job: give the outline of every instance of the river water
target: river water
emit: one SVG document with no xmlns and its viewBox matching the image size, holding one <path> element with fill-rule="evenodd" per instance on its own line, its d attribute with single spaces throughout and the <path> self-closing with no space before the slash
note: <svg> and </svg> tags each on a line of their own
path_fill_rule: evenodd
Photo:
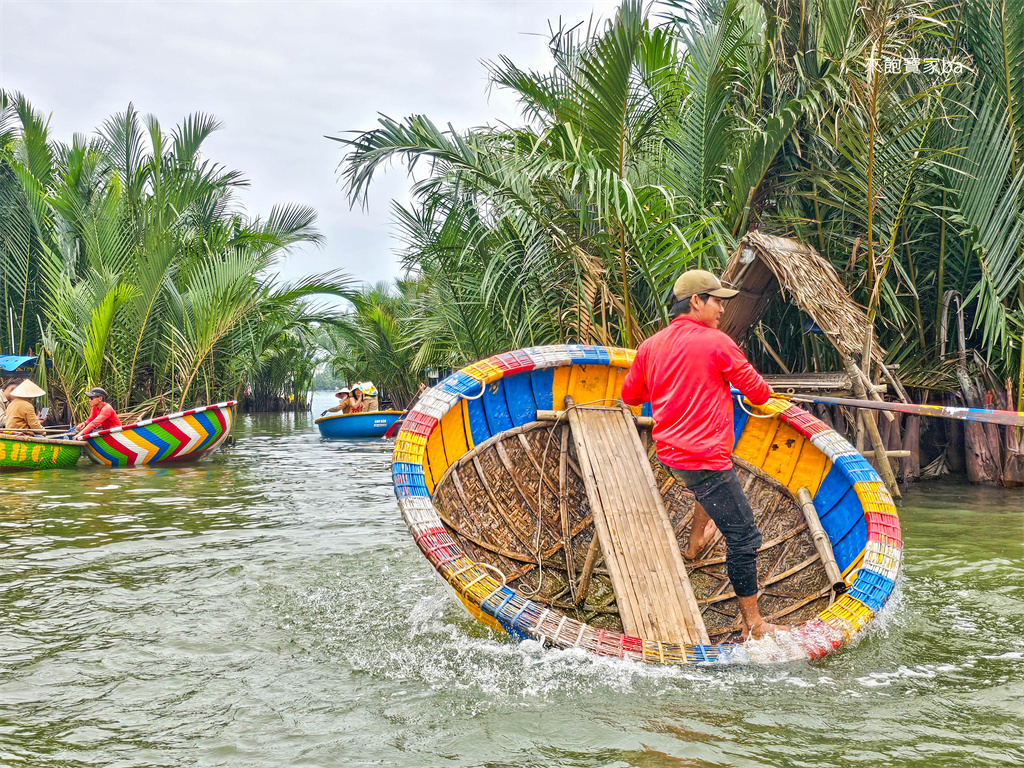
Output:
<svg viewBox="0 0 1024 768">
<path fill-rule="evenodd" d="M 912 487 L 901 507 L 906 552 L 904 577 L 878 626 L 857 644 L 821 661 L 772 667 L 667 669 L 541 649 L 494 635 L 472 620 L 412 544 L 389 488 L 390 446 L 382 441 L 322 444 L 308 415 L 255 415 L 238 419 L 235 445 L 199 463 L 164 469 L 107 470 L 82 464 L 75 470 L 0 475 L 0 766 L 633 766 L 637 767 L 807 765 L 975 766 L 1024 763 L 1024 495 L 948 484 Z"/>
</svg>

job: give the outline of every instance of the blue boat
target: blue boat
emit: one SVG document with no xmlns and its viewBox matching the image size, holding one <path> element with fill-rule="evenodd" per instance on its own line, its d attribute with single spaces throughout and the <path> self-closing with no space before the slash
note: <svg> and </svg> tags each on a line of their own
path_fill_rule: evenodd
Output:
<svg viewBox="0 0 1024 768">
<path fill-rule="evenodd" d="M 323 439 L 336 439 L 374 437 L 382 437 L 398 420 L 402 416 L 402 411 L 392 410 L 365 413 L 347 414 L 332 414 L 321 417 L 315 420 Z"/>
</svg>

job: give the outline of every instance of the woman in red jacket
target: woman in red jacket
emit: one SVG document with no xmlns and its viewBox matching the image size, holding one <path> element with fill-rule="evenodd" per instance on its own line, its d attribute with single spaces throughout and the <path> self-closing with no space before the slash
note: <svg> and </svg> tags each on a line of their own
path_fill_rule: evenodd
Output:
<svg viewBox="0 0 1024 768">
<path fill-rule="evenodd" d="M 107 393 L 103 388 L 95 387 L 85 394 L 92 408 L 89 418 L 77 427 L 77 433 L 73 436 L 77 439 L 84 439 L 91 431 L 108 429 L 122 426 L 121 422 L 113 408 L 109 403 Z"/>
<path fill-rule="evenodd" d="M 722 300 L 735 296 L 739 291 L 724 288 L 718 278 L 708 271 L 692 270 L 682 274 L 673 287 L 674 302 L 670 325 L 641 344 L 621 390 L 623 401 L 634 406 L 650 401 L 655 423 L 653 434 L 659 459 L 673 477 L 694 493 L 697 502 L 689 542 L 683 555 L 692 560 L 708 545 L 716 524 L 726 540 L 726 568 L 739 602 L 745 636 L 759 638 L 782 627 L 768 623 L 758 612 L 756 554 L 763 540 L 732 463 L 731 455 L 734 444 L 731 386 L 738 388 L 753 404 L 765 404 L 772 390 L 750 364 L 734 341 L 717 327 L 724 310 Z"/>
</svg>

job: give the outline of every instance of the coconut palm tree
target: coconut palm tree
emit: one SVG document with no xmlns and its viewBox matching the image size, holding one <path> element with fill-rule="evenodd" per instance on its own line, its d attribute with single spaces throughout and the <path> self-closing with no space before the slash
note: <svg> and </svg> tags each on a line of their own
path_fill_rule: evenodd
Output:
<svg viewBox="0 0 1024 768">
<path fill-rule="evenodd" d="M 161 409 L 236 395 L 258 368 L 276 328 L 294 329 L 331 319 L 309 307 L 306 298 L 321 293 L 347 295 L 349 282 L 340 272 L 314 276 L 292 285 L 280 285 L 270 272 L 281 255 L 298 244 L 321 244 L 312 209 L 295 205 L 276 206 L 266 219 L 242 215 L 232 197 L 245 182 L 238 172 L 225 169 L 202 157 L 202 144 L 219 125 L 209 116 L 196 114 L 166 133 L 154 117 L 141 118 L 132 106 L 107 120 L 91 140 L 78 135 L 69 146 L 52 140 L 42 119 L 21 96 L 4 96 L 0 175 L 6 182 L 0 197 L 0 251 L 8 315 L 16 317 L 22 347 L 44 345 L 59 372 L 58 385 L 75 401 L 89 385 L 104 383 L 118 408 L 148 402 Z"/>
</svg>

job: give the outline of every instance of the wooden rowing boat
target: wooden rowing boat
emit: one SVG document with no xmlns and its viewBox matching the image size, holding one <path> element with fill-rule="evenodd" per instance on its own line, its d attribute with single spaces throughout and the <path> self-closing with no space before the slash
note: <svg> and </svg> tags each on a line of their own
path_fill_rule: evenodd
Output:
<svg viewBox="0 0 1024 768">
<path fill-rule="evenodd" d="M 140 421 L 132 424 L 91 433 L 86 439 L 89 458 L 98 464 L 109 467 L 123 467 L 192 460 L 212 452 L 226 440 L 231 431 L 234 419 L 233 412 L 234 400 Z"/>
<path fill-rule="evenodd" d="M 616 592 L 613 563 L 605 562 L 605 546 L 596 544 L 592 465 L 581 459 L 569 420 L 550 413 L 567 402 L 611 404 L 617 399 L 634 352 L 622 349 L 566 345 L 536 348 L 494 356 L 459 371 L 428 392 L 409 413 L 396 440 L 392 477 L 399 505 L 419 547 L 477 619 L 516 638 L 537 640 L 555 648 L 577 647 L 599 654 L 659 663 L 772 661 L 819 657 L 839 647 L 862 630 L 889 599 L 899 570 L 903 545 L 893 500 L 873 469 L 840 435 L 792 403 L 775 398 L 759 408 L 736 400 L 734 462 L 765 539 L 758 556 L 761 612 L 772 621 L 796 626 L 774 640 L 739 642 L 738 607 L 725 571 L 724 544 L 719 537 L 685 568 L 709 641 L 683 642 L 629 633 L 623 612 L 630 598 Z M 681 550 L 688 538 L 694 500 L 664 472 L 650 451 L 647 456 L 675 544 Z M 649 428 L 640 426 L 639 441 L 650 447 Z M 646 405 L 636 416 L 650 415 Z"/>
<path fill-rule="evenodd" d="M 4 472 L 24 470 L 36 470 L 54 468 L 62 468 L 74 466 L 78 461 L 85 443 L 77 440 L 65 440 L 24 435 L 0 434 L 0 471 Z"/>
</svg>

